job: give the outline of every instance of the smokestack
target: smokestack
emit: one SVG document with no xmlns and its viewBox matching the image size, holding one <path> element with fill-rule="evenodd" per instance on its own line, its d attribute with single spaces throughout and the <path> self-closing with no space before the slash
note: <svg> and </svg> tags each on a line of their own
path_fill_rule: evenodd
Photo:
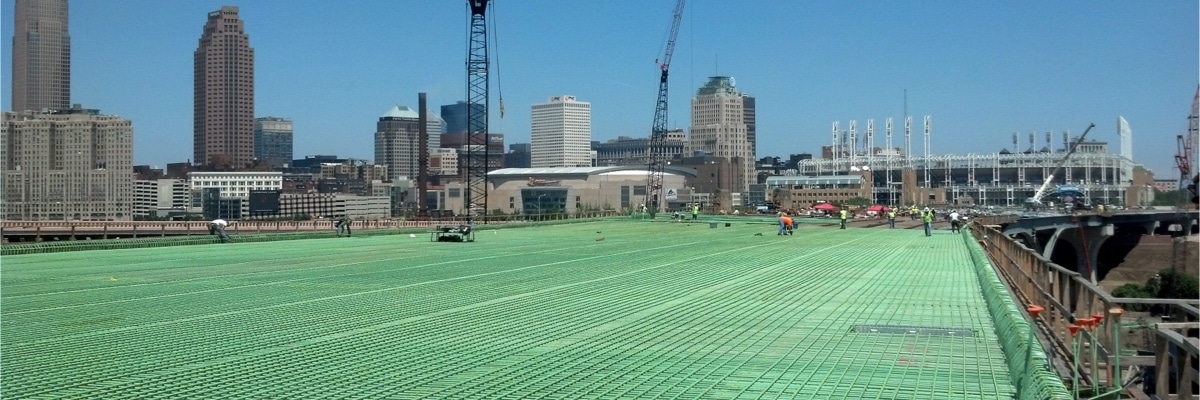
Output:
<svg viewBox="0 0 1200 400">
<path fill-rule="evenodd" d="M 418 192 L 417 207 L 418 211 L 423 211 L 427 210 L 426 195 L 429 176 L 428 172 L 429 148 L 428 143 L 429 139 L 428 132 L 428 126 L 426 93 L 420 92 L 418 95 L 418 101 L 419 123 L 418 132 L 419 152 Z"/>
</svg>

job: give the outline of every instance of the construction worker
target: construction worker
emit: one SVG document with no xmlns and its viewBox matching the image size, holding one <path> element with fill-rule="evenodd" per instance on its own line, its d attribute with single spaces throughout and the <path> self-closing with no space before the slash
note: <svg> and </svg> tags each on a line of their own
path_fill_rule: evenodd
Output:
<svg viewBox="0 0 1200 400">
<path fill-rule="evenodd" d="M 891 209 L 890 208 L 887 212 L 887 218 L 890 226 L 890 230 L 895 228 L 895 222 L 896 214 L 895 210 Z"/>
<path fill-rule="evenodd" d="M 951 226 L 951 233 L 959 233 L 960 229 L 960 223 L 959 214 L 956 210 L 952 210 L 949 215 L 949 219 Z"/>
<path fill-rule="evenodd" d="M 911 220 L 917 220 L 917 218 L 919 214 L 919 210 L 914 206 L 912 207 L 911 207 L 909 211 L 909 215 Z"/>
<path fill-rule="evenodd" d="M 927 207 L 925 207 L 921 214 L 925 232 L 925 236 L 932 236 L 932 224 L 934 217 L 934 212 Z"/>
<path fill-rule="evenodd" d="M 846 229 L 847 220 L 848 214 L 847 210 L 843 209 L 839 211 L 840 223 L 840 229 Z"/>
<path fill-rule="evenodd" d="M 209 223 L 209 234 L 218 236 L 222 243 L 227 243 L 230 239 L 224 230 L 224 229 L 228 224 L 228 222 L 222 219 L 215 219 Z"/>
<path fill-rule="evenodd" d="M 337 236 L 341 237 L 344 230 L 347 236 L 351 236 L 351 231 L 350 226 L 352 221 L 345 216 L 342 216 L 336 221 L 335 225 L 337 232 Z"/>
<path fill-rule="evenodd" d="M 697 204 L 693 204 L 692 209 L 692 220 L 696 220 L 698 219 L 699 205 Z"/>
<path fill-rule="evenodd" d="M 780 212 L 779 217 L 780 229 L 778 235 L 791 235 L 793 231 L 793 226 L 794 222 L 787 212 Z"/>
</svg>

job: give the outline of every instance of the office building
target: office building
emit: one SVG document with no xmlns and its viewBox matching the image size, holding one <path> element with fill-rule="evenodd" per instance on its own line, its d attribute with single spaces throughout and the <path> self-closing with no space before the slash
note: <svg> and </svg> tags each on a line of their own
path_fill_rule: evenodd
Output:
<svg viewBox="0 0 1200 400">
<path fill-rule="evenodd" d="M 590 103 L 579 101 L 574 95 L 551 96 L 546 103 L 534 104 L 532 108 L 531 129 L 531 164 L 532 168 L 571 167 L 590 167 L 592 163 L 591 148 L 591 112 Z"/>
<path fill-rule="evenodd" d="M 292 119 L 276 117 L 263 117 L 255 119 L 254 134 L 254 155 L 260 163 L 276 168 L 281 167 L 291 161 L 293 156 L 293 124 Z"/>
<path fill-rule="evenodd" d="M 379 117 L 374 138 L 374 163 L 387 165 L 388 181 L 395 181 L 401 179 L 414 179 L 418 177 L 420 164 L 419 159 L 421 142 L 419 137 L 420 115 L 417 111 L 405 106 L 394 106 Z"/>
<path fill-rule="evenodd" d="M 531 160 L 531 145 L 528 143 L 517 143 L 509 145 L 509 151 L 504 156 L 504 168 L 530 168 Z"/>
<path fill-rule="evenodd" d="M 596 142 L 591 146 L 596 153 L 596 166 L 631 166 L 636 165 L 647 166 L 649 162 L 649 151 L 650 141 L 649 137 L 637 138 L 625 136 L 620 136 L 615 139 L 611 139 L 604 143 Z M 669 160 L 682 156 L 686 139 L 686 135 L 682 129 L 673 129 L 666 132 L 665 140 L 662 144 L 664 151 L 663 155 L 664 159 Z"/>
<path fill-rule="evenodd" d="M 185 214 L 191 198 L 188 181 L 180 179 L 160 178 L 161 179 L 134 180 L 133 211 L 134 217 L 151 218 L 159 218 L 172 215 Z"/>
<path fill-rule="evenodd" d="M 242 168 L 250 164 L 255 156 L 254 135 L 254 50 L 250 46 L 248 37 L 236 6 L 223 6 L 220 10 L 210 12 L 194 56 L 194 125 L 193 162 L 223 168 Z"/>
<path fill-rule="evenodd" d="M 0 213 L 4 220 L 72 220 L 125 221 L 131 219 L 133 202 L 132 125 L 130 121 L 119 117 L 102 115 L 96 110 L 75 107 L 53 113 L 32 112 L 4 113 L 0 127 L 0 158 L 3 174 L 3 190 Z"/>
<path fill-rule="evenodd" d="M 736 89 L 733 78 L 725 76 L 714 76 L 700 89 L 692 101 L 692 111 L 689 141 L 685 147 L 685 156 L 694 156 L 705 155 L 728 158 L 732 164 L 742 166 L 744 171 L 741 177 L 726 181 L 735 183 L 735 187 L 718 187 L 721 191 L 744 192 L 748 184 L 754 181 L 754 161 L 747 135 L 747 126 L 745 122 L 744 96 Z"/>
<path fill-rule="evenodd" d="M 477 122 L 477 126 L 473 129 L 468 129 L 468 112 L 480 113 L 484 113 L 484 105 L 480 104 L 469 104 L 464 101 L 460 101 L 454 104 L 440 106 L 441 118 L 444 120 L 445 126 L 444 132 L 456 134 L 461 133 L 467 133 L 470 131 L 479 131 L 483 129 L 481 121 Z"/>
<path fill-rule="evenodd" d="M 458 154 L 458 176 L 465 176 L 467 163 L 468 151 L 467 142 L 469 138 L 465 132 L 458 133 L 447 133 L 441 137 L 440 147 L 454 149 Z M 489 171 L 505 167 L 504 138 L 504 134 L 490 133 L 487 137 L 488 142 L 486 150 L 488 155 L 487 168 Z"/>
<path fill-rule="evenodd" d="M 743 122 L 746 126 L 746 135 L 749 148 L 748 158 L 751 160 L 757 159 L 756 123 L 756 110 L 754 97 L 743 93 L 742 95 L 743 118 Z"/>
<path fill-rule="evenodd" d="M 431 156 L 437 153 L 440 148 L 441 137 L 446 131 L 446 122 L 437 114 L 431 110 L 427 110 L 426 116 L 427 120 L 426 126 L 427 132 L 427 144 L 428 152 Z"/>
<path fill-rule="evenodd" d="M 15 0 L 14 35 L 12 43 L 12 107 L 14 111 L 64 110 L 70 107 L 70 64 L 71 46 L 68 25 L 68 0 Z"/>
<path fill-rule="evenodd" d="M 188 172 L 188 179 L 194 192 L 209 189 L 219 189 L 222 197 L 249 198 L 251 191 L 265 191 L 282 189 L 282 172 L 258 171 L 254 172 Z"/>
</svg>

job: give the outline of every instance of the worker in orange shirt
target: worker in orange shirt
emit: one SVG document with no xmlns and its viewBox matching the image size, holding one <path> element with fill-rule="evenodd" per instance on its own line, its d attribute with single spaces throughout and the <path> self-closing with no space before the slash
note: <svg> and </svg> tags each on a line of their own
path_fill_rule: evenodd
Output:
<svg viewBox="0 0 1200 400">
<path fill-rule="evenodd" d="M 785 212 L 781 212 L 779 217 L 780 225 L 780 230 L 778 235 L 792 235 L 794 228 L 794 222 L 792 218 Z"/>
</svg>

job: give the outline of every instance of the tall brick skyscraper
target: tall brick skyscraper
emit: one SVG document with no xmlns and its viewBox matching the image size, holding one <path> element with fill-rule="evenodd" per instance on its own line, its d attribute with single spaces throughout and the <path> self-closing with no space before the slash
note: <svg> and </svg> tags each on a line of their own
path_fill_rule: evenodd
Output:
<svg viewBox="0 0 1200 400">
<path fill-rule="evenodd" d="M 12 45 L 12 109 L 16 111 L 51 109 L 64 110 L 70 108 L 70 38 L 68 30 L 68 0 L 17 0 L 15 4 L 14 33 Z"/>
<path fill-rule="evenodd" d="M 194 164 L 211 164 L 219 168 L 241 168 L 249 164 L 254 157 L 254 52 L 250 45 L 236 6 L 224 6 L 218 11 L 210 12 L 197 48 L 194 54 Z"/>
</svg>

